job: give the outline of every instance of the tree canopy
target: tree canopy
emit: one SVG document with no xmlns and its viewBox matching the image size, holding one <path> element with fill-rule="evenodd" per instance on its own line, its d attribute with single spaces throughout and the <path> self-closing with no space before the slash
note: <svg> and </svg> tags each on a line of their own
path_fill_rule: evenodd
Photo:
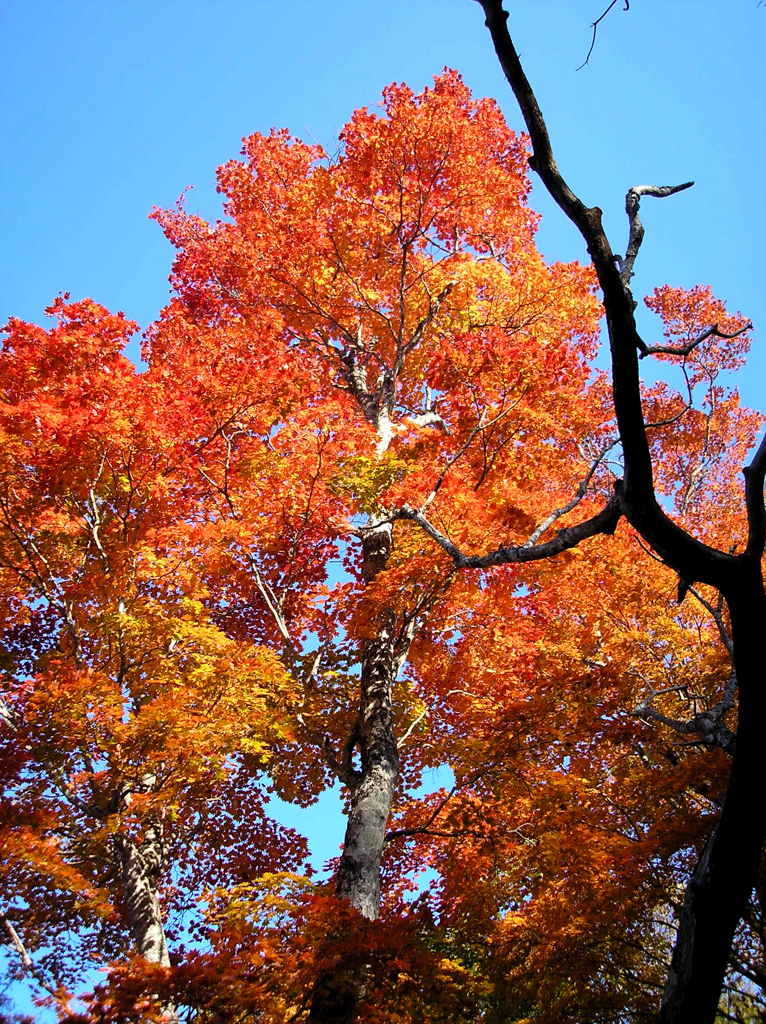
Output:
<svg viewBox="0 0 766 1024">
<path fill-rule="evenodd" d="M 764 418 L 741 405 L 727 375 L 745 362 L 751 324 L 704 288 L 659 287 L 647 300 L 666 341 L 649 346 L 636 335 L 630 287 L 642 191 L 629 192 L 633 250 L 614 260 L 594 216 L 557 177 L 543 124 L 518 78 L 496 3 L 485 4 L 500 56 L 526 106 L 531 140 L 509 129 L 493 100 L 474 100 L 458 74 L 447 70 L 420 94 L 392 84 L 378 107 L 354 112 L 334 157 L 281 131 L 247 137 L 240 157 L 218 169 L 223 217 L 212 224 L 180 204 L 154 214 L 175 250 L 172 299 L 143 337 L 143 373 L 123 356 L 136 325 L 89 300 L 56 299 L 49 329 L 10 319 L 0 355 L 0 599 L 3 603 L 1 924 L 24 972 L 65 1021 L 617 1021 L 656 1014 L 688 889 L 726 831 L 750 846 L 723 958 L 725 1014 L 755 1021 L 762 1008 L 761 815 L 747 835 L 728 780 L 732 758 L 751 793 L 758 722 L 736 712 L 751 695 L 762 589 L 763 451 L 758 451 L 744 501 L 739 475 Z M 270 819 L 268 794 L 306 806 L 336 780 L 344 786 L 346 838 L 330 882 L 312 879 L 305 839 Z M 534 244 L 537 218 L 528 205 L 530 161 L 586 236 L 594 265 L 545 262 Z M 635 381 L 626 350 L 681 365 L 683 388 Z M 596 357 L 604 309 L 613 339 L 615 389 Z M 426 796 L 417 789 L 426 771 L 448 767 L 455 786 Z M 106 971 L 94 991 L 89 974 L 95 964 Z M 675 958 L 670 975 L 689 988 Z"/>
</svg>

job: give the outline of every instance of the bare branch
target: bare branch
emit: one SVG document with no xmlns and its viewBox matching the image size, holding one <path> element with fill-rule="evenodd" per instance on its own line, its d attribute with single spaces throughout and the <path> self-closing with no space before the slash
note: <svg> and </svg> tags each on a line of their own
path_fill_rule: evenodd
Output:
<svg viewBox="0 0 766 1024">
<path fill-rule="evenodd" d="M 343 757 L 339 759 L 336 752 L 329 734 L 324 734 L 308 725 L 302 713 L 297 713 L 296 718 L 308 740 L 320 749 L 328 766 L 340 781 L 349 788 L 353 788 L 360 779 L 362 775 L 351 767 L 351 759 L 357 739 L 356 726 L 345 743 Z"/>
<path fill-rule="evenodd" d="M 579 484 L 575 495 L 568 503 L 552 512 L 533 532 L 522 547 L 533 547 L 544 533 L 559 519 L 575 508 L 585 496 L 587 489 L 594 474 L 608 452 L 617 444 L 619 439 L 615 439 L 607 445 L 603 447 L 596 458 L 592 463 L 585 477 Z"/>
<path fill-rule="evenodd" d="M 19 721 L 17 717 L 8 706 L 4 698 L 0 695 L 0 721 L 4 722 L 13 732 L 18 732 L 20 727 Z"/>
<path fill-rule="evenodd" d="M 552 197 L 588 240 L 597 233 L 601 234 L 600 244 L 607 243 L 600 225 L 601 210 L 587 208 L 571 190 L 559 171 L 553 153 L 546 124 L 536 98 L 523 70 L 506 25 L 508 14 L 502 7 L 502 0 L 478 0 L 485 12 L 485 22 L 491 33 L 496 52 L 502 68 L 520 106 L 533 146 L 533 154 L 529 161 L 529 166 L 539 174 Z"/>
<path fill-rule="evenodd" d="M 666 354 L 686 357 L 707 338 L 713 336 L 725 339 L 732 339 L 752 329 L 752 323 L 748 322 L 744 327 L 732 333 L 720 331 L 717 324 L 707 328 L 686 345 L 680 347 L 660 345 L 640 348 L 640 359 L 650 355 Z"/>
<path fill-rule="evenodd" d="M 295 658 L 295 649 L 289 632 L 279 607 L 279 602 L 271 586 L 261 573 L 254 555 L 248 552 L 247 557 L 254 574 L 256 584 L 279 631 L 288 648 L 291 658 Z"/>
<path fill-rule="evenodd" d="M 638 333 L 634 316 L 635 303 L 623 279 L 602 224 L 602 211 L 597 207 L 587 207 L 573 192 L 558 169 L 545 120 L 529 82 L 522 68 L 507 26 L 508 13 L 502 8 L 502 0 L 480 0 L 499 61 L 521 109 L 533 147 L 529 165 L 540 177 L 552 198 L 581 233 L 593 263 L 603 295 L 612 359 L 614 404 L 624 456 L 625 474 L 619 493 L 624 514 L 634 528 L 685 578 L 699 580 L 721 588 L 733 584 L 737 564 L 735 559 L 693 537 L 671 519 L 657 500 L 654 489 L 652 460 L 643 417 L 637 351 L 645 347 Z M 642 194 L 669 195 L 679 187 L 639 186 L 631 191 L 637 202 Z"/>
<path fill-rule="evenodd" d="M 694 586 L 689 586 L 688 590 L 695 598 L 709 613 L 715 622 L 719 632 L 720 637 L 730 656 L 733 657 L 734 650 L 731 636 L 726 627 L 722 613 L 722 597 L 721 604 L 717 607 L 708 602 Z"/>
<path fill-rule="evenodd" d="M 397 749 L 401 749 L 414 730 L 427 714 L 427 708 L 424 708 L 418 716 L 413 721 L 402 736 L 401 736 L 397 742 Z"/>
<path fill-rule="evenodd" d="M 467 439 L 454 455 L 447 462 L 421 509 L 423 511 L 432 503 L 450 470 L 465 453 L 478 434 L 489 429 L 510 413 L 518 402 L 501 411 L 487 423 L 482 423 L 481 416 L 477 425 L 470 433 Z"/>
<path fill-rule="evenodd" d="M 690 719 L 675 719 L 661 713 L 652 706 L 657 697 L 672 692 L 687 690 L 686 684 L 658 689 L 650 688 L 650 694 L 646 701 L 635 711 L 636 716 L 647 722 L 657 722 L 670 728 L 679 735 L 697 735 L 704 746 L 719 747 L 729 754 L 733 754 L 735 746 L 735 734 L 723 724 L 723 718 L 733 708 L 737 685 L 736 671 L 732 668 L 729 679 L 720 700 L 711 708 L 695 715 Z"/>
<path fill-rule="evenodd" d="M 588 65 L 590 57 L 592 54 L 595 46 L 598 27 L 599 24 L 607 15 L 616 4 L 618 0 L 611 0 L 607 8 L 595 22 L 591 26 L 593 31 L 591 43 L 585 61 L 575 70 L 578 71 Z M 624 11 L 629 11 L 629 0 L 625 0 Z"/>
<path fill-rule="evenodd" d="M 50 994 L 56 1002 L 67 1010 L 69 1006 L 68 994 L 63 986 L 57 985 L 48 980 L 40 968 L 34 963 L 18 933 L 4 911 L 0 907 L 0 922 L 9 939 L 9 943 L 15 950 L 19 956 L 26 971 L 34 978 L 38 985 Z"/>
<path fill-rule="evenodd" d="M 625 259 L 615 256 L 615 260 L 619 267 L 621 279 L 625 287 L 629 288 L 631 279 L 633 275 L 633 266 L 644 236 L 644 229 L 639 216 L 640 200 L 643 195 L 664 198 L 691 187 L 695 183 L 690 181 L 676 186 L 666 186 L 642 185 L 631 188 L 626 195 L 625 207 L 629 220 L 629 239 Z"/>
<path fill-rule="evenodd" d="M 393 371 L 396 376 L 401 369 L 406 355 L 419 344 L 424 332 L 431 324 L 437 315 L 443 303 L 455 286 L 455 281 L 447 283 L 440 293 L 433 299 L 429 301 L 429 311 L 417 325 L 409 342 L 402 346 L 397 355 Z"/>
<path fill-rule="evenodd" d="M 749 529 L 748 540 L 744 555 L 760 562 L 766 543 L 766 509 L 764 505 L 764 482 L 766 475 L 766 436 L 765 434 L 750 465 L 744 468 L 747 516 Z"/>
<path fill-rule="evenodd" d="M 613 534 L 622 513 L 617 495 L 613 495 L 599 513 L 582 523 L 558 531 L 554 538 L 541 544 L 528 546 L 528 542 L 518 546 L 502 546 L 494 551 L 480 556 L 465 554 L 431 523 L 425 517 L 421 512 L 405 505 L 394 513 L 394 519 L 412 520 L 439 545 L 453 560 L 456 569 L 475 568 L 482 569 L 497 565 L 516 563 L 525 563 L 549 558 L 574 547 L 586 539 L 599 534 Z"/>
<path fill-rule="evenodd" d="M 395 838 L 404 837 L 423 833 L 429 829 L 443 809 L 460 787 L 457 782 L 437 805 L 435 809 L 423 825 L 407 829 L 396 829 L 387 833 L 385 838 L 386 844 Z"/>
</svg>

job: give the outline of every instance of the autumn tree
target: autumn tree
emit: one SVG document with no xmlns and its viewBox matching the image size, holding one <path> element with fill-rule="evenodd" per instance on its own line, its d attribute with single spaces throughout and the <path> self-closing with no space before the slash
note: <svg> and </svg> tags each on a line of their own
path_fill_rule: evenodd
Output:
<svg viewBox="0 0 766 1024">
<path fill-rule="evenodd" d="M 708 557 L 748 528 L 733 477 L 762 424 L 717 378 L 745 356 L 748 324 L 703 290 L 660 289 L 650 300 L 669 337 L 657 354 L 684 359 L 686 393 L 658 384 L 642 392 L 649 424 L 638 429 L 595 364 L 601 308 L 591 267 L 545 263 L 533 243 L 537 216 L 528 208 L 528 141 L 509 129 L 492 100 L 474 101 L 457 73 L 446 72 L 420 94 L 391 85 L 379 111 L 356 110 L 334 158 L 281 132 L 245 138 L 242 157 L 218 170 L 225 217 L 212 225 L 179 205 L 155 215 L 176 250 L 172 300 L 145 336 L 146 373 L 137 374 L 120 353 L 133 325 L 91 303 L 56 302 L 52 331 L 11 320 L 2 352 L 2 596 L 8 615 L 3 683 L 3 773 L 15 815 L 6 814 L 5 917 L 62 1012 L 84 955 L 113 965 L 89 1003 L 85 1019 L 273 1021 L 586 1019 L 598 1002 L 610 1013 L 653 1012 L 667 945 L 652 920 L 671 915 L 682 870 L 706 841 L 734 741 L 729 723 L 742 670 L 729 662 L 740 633 L 724 581 L 682 566 L 682 607 L 669 600 L 665 533 Z M 269 822 L 266 789 L 304 806 L 335 781 L 344 787 L 346 836 L 329 888 L 304 877 L 302 842 Z M 656 503 L 634 509 L 636 449 L 678 523 Z M 453 790 L 417 797 L 425 771 L 448 765 L 456 778 Z M 615 283 L 593 256 L 613 332 Z M 412 898 L 426 867 L 439 873 L 430 891 Z M 745 557 L 727 553 L 721 563 L 737 574 Z M 700 746 L 681 749 L 669 736 L 700 738 Z M 48 953 L 65 928 L 73 938 Z"/>
<path fill-rule="evenodd" d="M 69 303 L 59 298 L 48 312 L 59 321 L 50 331 L 13 321 L 7 325 L 0 365 L 3 404 L 0 516 L 0 567 L 3 608 L 3 763 L 6 767 L 3 845 L 2 923 L 16 951 L 60 1007 L 66 1008 L 85 959 L 138 958 L 166 969 L 170 964 L 166 931 L 167 903 L 178 912 L 195 900 L 190 853 L 206 859 L 206 886 L 269 868 L 297 866 L 304 850 L 298 840 L 265 819 L 258 772 L 280 727 L 274 713 L 290 686 L 277 657 L 257 645 L 239 645 L 211 621 L 191 552 L 198 525 L 183 493 L 193 427 L 185 409 L 184 429 L 171 434 L 174 416 L 155 414 L 161 396 L 149 379 L 140 377 L 121 351 L 136 326 L 91 302 Z M 180 887 L 173 895 L 159 884 L 171 867 Z M 247 828 L 256 823 L 257 842 Z M 248 816 L 236 809 L 247 802 Z M 261 854 L 273 842 L 271 857 Z"/>
</svg>

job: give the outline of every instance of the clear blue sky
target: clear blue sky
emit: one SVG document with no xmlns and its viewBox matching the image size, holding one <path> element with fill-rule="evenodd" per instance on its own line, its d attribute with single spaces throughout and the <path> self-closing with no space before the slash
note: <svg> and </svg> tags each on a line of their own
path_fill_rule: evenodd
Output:
<svg viewBox="0 0 766 1024">
<path fill-rule="evenodd" d="M 280 125 L 333 151 L 336 136 L 353 108 L 377 103 L 382 87 L 396 79 L 419 89 L 446 65 L 459 69 L 476 95 L 495 95 L 513 126 L 521 120 L 496 63 L 479 5 L 466 0 L 340 0 L 336 3 L 182 0 L 3 0 L 0 10 L 0 323 L 12 315 L 41 322 L 45 305 L 61 290 L 95 299 L 147 325 L 167 299 L 171 249 L 147 214 L 154 205 L 171 205 L 187 185 L 195 185 L 187 206 L 213 218 L 219 210 L 213 184 L 216 166 L 239 152 L 241 136 Z M 590 46 L 590 24 L 605 8 L 607 0 L 526 0 L 509 4 L 517 47 L 547 117 L 559 166 L 585 202 L 602 206 L 615 250 L 625 247 L 624 193 L 633 184 L 696 181 L 695 188 L 668 200 L 644 200 L 642 217 L 648 230 L 633 286 L 642 295 L 661 283 L 689 286 L 702 281 L 754 321 L 758 339 L 740 387 L 747 403 L 766 408 L 766 342 L 764 170 L 766 166 L 766 7 L 755 0 L 633 0 L 627 13 L 619 2 L 602 25 L 589 67 L 575 73 Z M 544 215 L 538 239 L 551 259 L 584 258 L 582 242 L 537 187 L 532 202 Z M 311 820 L 318 853 L 337 852 L 343 827 L 329 810 L 325 822 Z"/>
</svg>

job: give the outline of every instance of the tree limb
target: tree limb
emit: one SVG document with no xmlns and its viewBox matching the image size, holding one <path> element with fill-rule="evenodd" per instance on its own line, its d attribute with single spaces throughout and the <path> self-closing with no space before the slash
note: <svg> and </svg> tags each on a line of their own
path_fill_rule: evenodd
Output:
<svg viewBox="0 0 766 1024">
<path fill-rule="evenodd" d="M 663 198 L 692 187 L 694 183 L 690 181 L 676 186 L 666 186 L 644 185 L 632 187 L 626 195 L 625 207 L 629 220 L 629 239 L 625 259 L 615 256 L 623 283 L 628 289 L 633 273 L 633 266 L 644 236 L 644 229 L 639 216 L 640 198 L 645 195 Z"/>
<path fill-rule="evenodd" d="M 61 1007 L 69 1009 L 69 996 L 63 986 L 54 984 L 48 980 L 40 968 L 34 963 L 18 933 L 4 911 L 0 907 L 0 923 L 9 939 L 9 943 L 18 954 L 25 969 L 35 980 L 39 986 L 50 994 Z"/>
<path fill-rule="evenodd" d="M 483 9 L 498 58 L 522 112 L 534 149 L 528 164 L 541 178 L 550 195 L 581 233 L 594 264 L 603 296 L 612 360 L 614 405 L 624 454 L 625 474 L 619 493 L 623 513 L 631 524 L 671 566 L 685 578 L 705 582 L 726 590 L 734 584 L 737 563 L 734 558 L 697 540 L 670 519 L 657 500 L 654 489 L 652 461 L 644 423 L 638 367 L 638 351 L 646 347 L 635 326 L 633 296 L 625 285 L 601 222 L 602 212 L 598 207 L 588 207 L 573 193 L 557 167 L 546 124 L 532 89 L 522 68 L 507 26 L 508 13 L 502 9 L 502 0 L 478 0 Z M 637 186 L 637 199 L 645 190 L 660 191 L 657 186 Z"/>
<path fill-rule="evenodd" d="M 613 534 L 622 514 L 619 501 L 614 494 L 601 511 L 582 523 L 558 531 L 554 538 L 541 544 L 529 546 L 529 542 L 516 546 L 503 546 L 485 555 L 466 555 L 418 511 L 406 505 L 394 512 L 394 518 L 413 521 L 451 557 L 457 569 L 483 569 L 498 565 L 513 563 L 524 563 L 546 559 L 572 548 L 586 539 L 599 534 Z"/>
<path fill-rule="evenodd" d="M 593 30 L 591 43 L 584 62 L 574 70 L 578 71 L 587 66 L 595 46 L 598 27 L 599 23 L 604 19 L 616 4 L 618 0 L 612 0 L 606 9 L 595 22 L 590 25 Z M 630 6 L 628 0 L 624 0 L 624 11 L 628 11 Z"/>
<path fill-rule="evenodd" d="M 686 357 L 708 337 L 714 336 L 726 339 L 732 339 L 752 329 L 752 324 L 748 323 L 740 329 L 732 333 L 720 331 L 717 324 L 708 327 L 686 345 L 680 347 L 660 345 L 648 347 L 644 345 L 640 350 L 640 358 L 652 355 L 666 354 Z"/>
<path fill-rule="evenodd" d="M 749 532 L 745 555 L 749 559 L 756 560 L 759 564 L 766 544 L 766 509 L 764 505 L 764 483 L 766 475 L 766 435 L 764 435 L 753 459 L 749 466 L 744 467 L 743 472 L 745 479 L 746 504 Z"/>
<path fill-rule="evenodd" d="M 607 453 L 618 443 L 618 438 L 603 447 L 591 465 L 586 475 L 579 484 L 575 495 L 570 501 L 553 512 L 541 523 L 536 528 L 522 547 L 533 547 L 544 533 L 560 518 L 574 509 L 581 501 L 585 495 L 590 482 L 598 467 L 602 462 Z"/>
</svg>

